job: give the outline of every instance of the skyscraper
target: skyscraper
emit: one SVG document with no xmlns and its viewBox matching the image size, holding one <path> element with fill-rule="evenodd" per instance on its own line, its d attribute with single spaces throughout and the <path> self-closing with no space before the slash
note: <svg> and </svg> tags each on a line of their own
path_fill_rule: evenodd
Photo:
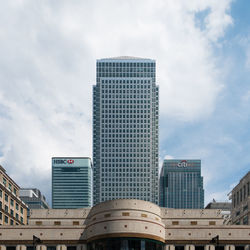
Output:
<svg viewBox="0 0 250 250">
<path fill-rule="evenodd" d="M 94 204 L 107 200 L 122 198 L 133 198 L 145 200 L 158 203 L 158 118 L 159 106 L 158 87 L 155 82 L 155 61 L 150 59 L 137 58 L 133 57 L 117 57 L 97 60 L 97 73 L 96 84 L 93 89 L 93 154 L 94 176 Z"/>
<path fill-rule="evenodd" d="M 86 157 L 73 157 L 69 158 L 63 157 L 53 157 L 52 160 L 52 209 L 61 208 L 75 208 L 88 207 L 92 206 L 92 166 L 90 158 Z"/>
<path fill-rule="evenodd" d="M 160 180 L 160 206 L 164 207 L 173 208 L 191 209 L 200 208 L 204 208 L 204 199 L 203 178 L 201 175 L 201 160 L 164 160 L 163 166 L 161 171 Z"/>
</svg>

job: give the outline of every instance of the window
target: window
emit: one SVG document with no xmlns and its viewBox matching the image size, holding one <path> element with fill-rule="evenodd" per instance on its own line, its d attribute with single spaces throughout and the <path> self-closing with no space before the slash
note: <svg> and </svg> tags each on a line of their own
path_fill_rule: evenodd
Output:
<svg viewBox="0 0 250 250">
<path fill-rule="evenodd" d="M 197 221 L 191 221 L 190 224 L 193 225 L 197 225 Z"/>
<path fill-rule="evenodd" d="M 9 195 L 5 194 L 5 201 L 8 202 L 8 196 Z"/>
<path fill-rule="evenodd" d="M 2 219 L 2 213 L 0 211 L 0 219 Z"/>
<path fill-rule="evenodd" d="M 15 217 L 18 221 L 19 217 L 19 214 L 18 216 L 17 212 Z"/>
<path fill-rule="evenodd" d="M 216 225 L 216 222 L 214 221 L 209 221 L 209 225 Z"/>
<path fill-rule="evenodd" d="M 38 225 L 42 225 L 42 221 L 36 221 L 36 223 L 34 224 Z"/>
<path fill-rule="evenodd" d="M 141 214 L 141 217 L 145 217 L 146 219 L 147 215 L 148 214 Z"/>
<path fill-rule="evenodd" d="M 12 191 L 12 187 L 11 183 L 9 183 L 9 187 L 8 187 L 10 191 Z"/>
<path fill-rule="evenodd" d="M 6 187 L 6 182 L 7 182 L 5 178 L 3 178 L 3 183 Z"/>
<path fill-rule="evenodd" d="M 20 217 L 21 222 L 23 223 L 23 217 Z"/>
<path fill-rule="evenodd" d="M 5 205 L 5 212 L 9 213 L 8 212 L 8 207 L 9 206 Z"/>
<path fill-rule="evenodd" d="M 11 206 L 14 206 L 14 202 L 12 198 L 10 201 Z"/>
<path fill-rule="evenodd" d="M 79 221 L 73 221 L 73 225 L 77 226 L 78 224 L 79 226 Z"/>
<path fill-rule="evenodd" d="M 14 193 L 16 196 L 17 193 L 16 188 L 14 188 Z"/>
<path fill-rule="evenodd" d="M 13 209 L 10 209 L 10 213 L 13 217 L 14 215 L 14 213 Z"/>
<path fill-rule="evenodd" d="M 17 202 L 16 205 L 16 210 L 19 210 L 19 206 Z"/>
<path fill-rule="evenodd" d="M 110 217 L 112 215 L 110 214 L 106 214 L 104 215 L 105 219 L 106 217 Z"/>
<path fill-rule="evenodd" d="M 10 225 L 14 225 L 14 222 L 11 218 L 10 223 Z"/>
<path fill-rule="evenodd" d="M 129 216 L 131 214 L 127 212 L 123 212 L 122 215 L 123 216 Z"/>
<path fill-rule="evenodd" d="M 20 209 L 22 214 L 23 214 L 23 207 L 20 208 L 22 209 Z"/>
<path fill-rule="evenodd" d="M 61 225 L 61 221 L 54 221 L 54 225 Z"/>
<path fill-rule="evenodd" d="M 0 190 L 0 197 L 2 197 L 2 190 Z"/>
<path fill-rule="evenodd" d="M 172 221 L 172 225 L 179 225 L 179 221 Z"/>
<path fill-rule="evenodd" d="M 5 216 L 5 221 L 4 219 L 5 223 L 8 223 L 8 216 Z"/>
</svg>

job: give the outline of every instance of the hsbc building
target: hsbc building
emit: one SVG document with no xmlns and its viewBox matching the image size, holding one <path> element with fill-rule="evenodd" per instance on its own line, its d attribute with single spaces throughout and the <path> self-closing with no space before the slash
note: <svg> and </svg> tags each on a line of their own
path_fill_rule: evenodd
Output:
<svg viewBox="0 0 250 250">
<path fill-rule="evenodd" d="M 90 158 L 86 157 L 53 157 L 52 160 L 52 208 L 56 209 L 65 208 L 73 208 L 92 207 L 92 164 Z"/>
</svg>

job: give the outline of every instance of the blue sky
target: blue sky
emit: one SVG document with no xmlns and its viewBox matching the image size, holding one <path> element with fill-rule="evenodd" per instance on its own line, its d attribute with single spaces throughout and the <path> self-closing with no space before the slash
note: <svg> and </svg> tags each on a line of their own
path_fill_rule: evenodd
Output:
<svg viewBox="0 0 250 250">
<path fill-rule="evenodd" d="M 250 86 L 250 19 L 249 15 L 250 3 L 245 0 L 193 0 L 189 1 L 175 0 L 159 0 L 156 6 L 153 0 L 124 1 L 120 3 L 114 0 L 101 1 L 45 1 L 15 0 L 2 3 L 0 17 L 0 163 L 21 187 L 37 187 L 44 193 L 49 201 L 51 196 L 51 156 L 92 156 L 92 150 L 92 86 L 95 82 L 95 59 L 124 55 L 147 57 L 155 59 L 157 63 L 157 81 L 160 87 L 160 157 L 162 162 L 164 158 L 197 158 L 202 160 L 202 173 L 204 177 L 205 196 L 206 204 L 213 199 L 226 200 L 227 194 L 231 189 L 250 168 L 250 131 Z"/>
</svg>

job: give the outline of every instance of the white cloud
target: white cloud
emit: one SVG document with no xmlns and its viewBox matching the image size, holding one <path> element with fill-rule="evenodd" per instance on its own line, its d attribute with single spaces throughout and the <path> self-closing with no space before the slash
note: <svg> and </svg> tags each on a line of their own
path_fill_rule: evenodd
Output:
<svg viewBox="0 0 250 250">
<path fill-rule="evenodd" d="M 159 0 L 156 5 L 154 0 L 122 1 L 44 1 L 3 1 L 0 12 L 0 124 L 0 162 L 16 180 L 21 185 L 36 185 L 35 179 L 50 180 L 50 157 L 58 155 L 90 156 L 92 147 L 91 142 L 92 86 L 95 82 L 95 59 L 119 55 L 132 55 L 157 59 L 157 75 L 160 88 L 160 103 L 161 119 L 172 118 L 187 121 L 201 119 L 210 115 L 213 111 L 218 93 L 223 86 L 216 68 L 216 57 L 213 52 L 212 47 L 223 34 L 232 21 L 227 12 L 232 1 L 191 0 L 193 1 Z M 196 26 L 195 14 L 210 8 L 203 30 Z"/>
</svg>

